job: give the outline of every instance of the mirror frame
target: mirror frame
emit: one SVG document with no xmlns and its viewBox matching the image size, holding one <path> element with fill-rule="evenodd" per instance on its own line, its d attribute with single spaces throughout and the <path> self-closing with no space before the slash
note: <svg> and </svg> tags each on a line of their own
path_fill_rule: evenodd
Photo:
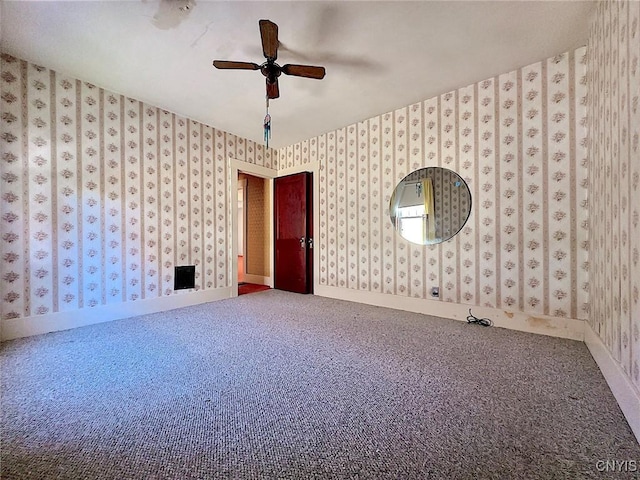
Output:
<svg viewBox="0 0 640 480">
<path fill-rule="evenodd" d="M 471 216 L 472 208 L 472 198 L 471 191 L 467 183 L 457 172 L 443 167 L 435 166 L 428 166 L 413 171 L 404 177 L 395 187 L 389 202 L 389 217 L 394 229 L 403 239 L 416 245 L 435 245 L 443 243 L 450 240 L 458 234 L 466 224 Z M 458 187 L 462 186 L 466 191 L 468 198 L 468 212 L 464 218 L 454 231 L 450 231 L 450 235 L 446 237 L 437 238 L 433 240 L 425 240 L 422 242 L 416 242 L 402 235 L 397 226 L 398 219 L 397 212 L 398 204 L 402 199 L 399 200 L 395 199 L 401 185 L 405 185 L 409 182 L 416 183 L 417 190 L 431 189 L 431 195 L 427 193 L 427 197 L 434 201 L 435 187 L 432 185 L 423 187 L 423 183 L 417 184 L 427 178 L 432 178 L 426 174 L 415 179 L 417 172 L 428 171 L 430 170 L 441 170 L 449 175 L 457 178 L 456 183 L 460 181 L 460 185 L 454 185 Z M 423 223 L 428 215 L 423 214 Z M 433 228 L 435 229 L 436 223 L 434 219 Z M 464 195 L 460 193 L 459 198 Z M 426 226 L 422 228 L 430 228 Z"/>
</svg>

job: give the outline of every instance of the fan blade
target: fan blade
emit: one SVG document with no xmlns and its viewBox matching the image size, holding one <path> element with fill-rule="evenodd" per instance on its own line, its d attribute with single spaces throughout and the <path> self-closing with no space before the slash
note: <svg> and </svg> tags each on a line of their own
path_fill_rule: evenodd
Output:
<svg viewBox="0 0 640 480">
<path fill-rule="evenodd" d="M 277 51 L 279 43 L 278 40 L 278 26 L 274 23 L 268 20 L 260 20 L 259 23 L 262 42 L 263 52 L 264 56 L 268 59 L 275 60 L 277 59 Z"/>
<path fill-rule="evenodd" d="M 219 69 L 237 69 L 258 70 L 261 68 L 258 64 L 250 62 L 244 62 L 226 61 L 214 60 L 213 63 L 214 66 Z"/>
<path fill-rule="evenodd" d="M 309 78 L 320 79 L 324 78 L 325 74 L 325 67 L 303 65 L 289 64 L 285 64 L 281 69 L 282 73 L 289 75 Z"/>
<path fill-rule="evenodd" d="M 277 77 L 274 82 L 269 82 L 268 78 L 266 82 L 266 87 L 267 97 L 270 99 L 274 99 L 279 97 L 279 89 Z"/>
</svg>

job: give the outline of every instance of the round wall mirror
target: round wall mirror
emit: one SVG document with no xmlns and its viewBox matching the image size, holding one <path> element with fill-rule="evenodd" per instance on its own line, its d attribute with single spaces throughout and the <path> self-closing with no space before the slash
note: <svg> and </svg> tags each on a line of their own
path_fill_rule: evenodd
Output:
<svg viewBox="0 0 640 480">
<path fill-rule="evenodd" d="M 450 239 L 460 231 L 470 216 L 471 210 L 471 195 L 468 185 L 456 172 L 440 167 L 427 167 L 412 172 L 398 183 L 391 198 L 389 209 L 391 220 L 397 232 L 405 239 L 413 243 L 424 245 L 438 244 Z"/>
</svg>

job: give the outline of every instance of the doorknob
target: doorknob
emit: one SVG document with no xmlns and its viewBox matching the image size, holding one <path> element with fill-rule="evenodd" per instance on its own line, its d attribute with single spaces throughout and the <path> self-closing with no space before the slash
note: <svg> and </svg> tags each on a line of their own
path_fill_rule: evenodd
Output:
<svg viewBox="0 0 640 480">
<path fill-rule="evenodd" d="M 313 238 L 309 238 L 308 240 L 308 244 L 310 249 L 313 249 Z"/>
<path fill-rule="evenodd" d="M 304 248 L 305 246 L 305 244 L 306 240 L 304 236 L 299 239 L 299 240 L 301 248 Z"/>
</svg>

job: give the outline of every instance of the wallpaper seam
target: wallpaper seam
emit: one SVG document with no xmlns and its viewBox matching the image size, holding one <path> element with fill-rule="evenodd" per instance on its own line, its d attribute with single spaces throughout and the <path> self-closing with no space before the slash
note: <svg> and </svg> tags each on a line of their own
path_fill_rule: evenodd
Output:
<svg viewBox="0 0 640 480">
<path fill-rule="evenodd" d="M 205 127 L 203 124 L 199 124 L 199 159 L 200 163 L 199 168 L 199 182 L 200 210 L 201 215 L 206 215 L 205 202 L 205 198 L 204 183 L 205 185 L 206 155 L 204 145 L 204 131 Z M 205 229 L 205 221 L 200 221 L 200 225 L 199 234 L 201 239 L 199 261 L 200 270 L 199 281 L 200 289 L 204 290 L 206 287 L 206 277 L 205 272 L 206 266 L 206 262 L 205 258 L 206 254 Z"/>
<path fill-rule="evenodd" d="M 543 187 L 545 190 L 549 188 L 549 166 L 546 160 L 549 158 L 548 125 L 548 113 L 549 109 L 548 102 L 548 60 L 542 61 L 541 84 L 542 112 L 542 157 L 545 161 L 542 162 L 542 169 Z M 550 311 L 549 298 L 549 257 L 550 253 L 549 242 L 549 224 L 550 220 L 548 199 L 543 199 L 543 253 L 543 314 L 548 315 Z"/>
<path fill-rule="evenodd" d="M 479 106 L 479 95 L 478 82 L 473 85 L 474 91 L 474 114 L 473 118 L 474 124 L 474 159 L 473 163 L 474 167 L 473 190 L 474 191 L 472 200 L 476 205 L 473 215 L 475 224 L 474 225 L 475 244 L 480 248 L 481 243 L 480 234 L 479 194 L 480 190 L 479 179 L 480 170 L 479 165 L 480 160 L 479 145 L 479 120 L 478 116 Z M 482 305 L 480 291 L 480 258 L 481 254 L 479 248 L 476 252 L 475 265 L 475 301 L 477 305 Z"/>
<path fill-rule="evenodd" d="M 627 103 L 627 117 L 626 122 L 628 130 L 628 137 L 626 142 L 627 146 L 627 157 L 629 164 L 627 171 L 627 191 L 630 192 L 630 197 L 633 190 L 632 173 L 632 152 L 631 129 L 632 125 L 631 118 L 631 109 Z M 631 302 L 631 297 L 628 300 L 629 305 L 627 314 L 628 316 L 629 346 L 628 351 L 628 361 L 629 371 L 626 373 L 633 379 L 633 350 L 633 316 Z M 626 33 L 629 38 L 631 34 L 630 27 L 632 28 L 631 17 L 631 8 L 629 4 L 626 4 Z M 632 206 L 631 197 L 627 200 L 628 209 L 627 214 L 627 223 L 630 229 L 633 224 Z M 631 240 L 632 236 L 628 231 L 627 260 L 633 259 L 633 252 L 631 246 L 632 242 Z M 626 74 L 626 91 L 629 101 L 631 94 L 631 73 Z M 625 42 L 626 44 L 626 59 L 631 59 L 631 41 L 628 37 Z M 628 282 L 629 294 L 633 295 L 633 276 L 630 272 L 628 275 Z M 631 262 L 628 262 L 629 270 L 632 270 Z"/>
<path fill-rule="evenodd" d="M 187 120 L 186 123 L 186 181 L 187 189 L 185 189 L 187 218 L 186 226 L 187 240 L 187 253 L 186 264 L 193 265 L 192 250 L 192 220 L 191 216 L 192 208 L 191 202 L 193 201 L 189 192 L 192 185 L 191 180 L 192 157 L 191 146 L 192 139 L 191 132 L 191 121 Z"/>
<path fill-rule="evenodd" d="M 139 192 L 138 197 L 140 204 L 140 254 L 140 299 L 146 299 L 146 257 L 143 253 L 146 242 L 146 226 L 145 213 L 146 211 L 144 197 L 144 180 L 145 176 L 144 161 L 144 137 L 145 119 L 144 104 L 138 103 L 138 116 L 139 120 L 138 127 L 138 147 L 137 151 L 138 159 L 138 167 L 137 178 L 139 178 L 138 185 Z"/>
<path fill-rule="evenodd" d="M 577 195 L 576 194 L 576 184 L 578 177 L 576 165 L 576 158 L 577 152 L 575 148 L 576 140 L 575 121 L 576 123 L 575 105 L 577 98 L 575 87 L 575 52 L 569 52 L 569 87 L 570 91 L 569 112 L 569 133 L 570 155 L 570 175 L 571 179 L 569 195 L 571 208 L 575 209 Z M 571 254 L 571 280 L 570 289 L 572 293 L 571 297 L 570 312 L 571 318 L 578 318 L 577 299 L 577 259 L 580 246 L 577 241 L 577 230 L 578 216 L 576 211 L 572 211 L 573 215 L 570 225 L 570 244 L 575 247 Z"/>
<path fill-rule="evenodd" d="M 399 179 L 396 171 L 397 159 L 397 149 L 396 140 L 397 136 L 396 131 L 396 112 L 394 111 L 391 116 L 392 132 L 392 149 L 393 153 L 392 160 L 392 177 L 395 184 Z M 391 278 L 398 278 L 397 259 L 398 243 L 399 241 L 395 232 L 392 232 L 392 241 L 394 246 L 397 246 L 393 250 L 393 263 L 392 261 L 393 275 Z M 397 282 L 393 282 L 393 288 L 392 292 L 394 295 L 398 295 L 397 286 Z"/>
<path fill-rule="evenodd" d="M 229 235 L 227 232 L 230 232 L 231 214 L 230 210 L 231 206 L 227 190 L 225 187 L 223 194 L 224 202 L 222 207 L 227 219 L 225 231 L 221 232 L 221 237 L 223 248 L 223 252 L 227 250 Z M 227 167 L 227 158 L 229 158 L 228 141 L 228 133 L 224 132 L 223 134 L 224 142 L 223 155 L 221 163 L 222 173 L 222 178 L 226 181 L 229 177 L 229 173 Z M 231 267 L 232 266 L 224 264 L 221 269 L 223 277 L 221 282 L 223 287 L 228 287 L 230 282 L 233 281 L 229 278 Z M 233 153 L 235 158 L 236 154 L 235 148 Z M 224 207 L 228 205 L 228 209 Z M 234 196 L 237 193 L 233 192 Z"/>
<path fill-rule="evenodd" d="M 365 187 L 366 193 L 362 193 L 366 198 L 366 211 L 368 215 L 374 210 L 371 201 L 372 194 L 371 196 L 372 174 L 371 169 L 367 168 L 363 164 L 360 169 L 366 172 L 367 179 Z M 373 272 L 374 268 L 372 264 L 371 256 L 365 255 L 366 267 L 366 274 L 369 278 L 366 282 L 366 290 L 371 291 L 373 290 L 374 276 Z M 371 158 L 371 139 L 369 134 L 371 131 L 371 126 L 370 119 L 367 119 L 365 124 L 366 128 L 364 134 L 367 140 L 365 144 L 366 150 L 366 158 Z M 371 233 L 367 238 L 370 244 L 376 241 Z M 361 252 L 365 252 L 365 249 L 361 247 Z M 364 158 L 358 160 L 364 162 Z M 374 229 L 378 227 L 375 225 Z"/>
<path fill-rule="evenodd" d="M 77 182 L 76 187 L 78 192 L 83 192 L 82 181 L 83 176 L 81 167 L 83 158 L 82 121 L 81 123 L 82 113 L 81 107 L 82 105 L 82 82 L 76 79 L 76 119 L 77 157 L 78 161 L 77 176 Z M 78 202 L 77 222 L 78 234 L 78 308 L 84 308 L 84 275 L 83 246 L 82 241 L 84 233 L 83 222 L 83 207 L 82 203 Z"/>
<path fill-rule="evenodd" d="M 22 121 L 23 128 L 22 137 L 23 173 L 22 177 L 23 185 L 23 211 L 28 213 L 30 191 L 29 186 L 29 168 L 28 103 L 29 99 L 28 90 L 28 82 L 29 82 L 27 61 L 20 61 L 21 73 L 21 81 Z M 23 247 L 24 267 L 24 271 L 26 279 L 30 278 L 31 266 L 29 251 L 30 237 L 29 219 L 27 214 L 25 214 L 23 231 L 24 235 Z M 24 282 L 24 310 L 27 315 L 30 315 L 31 309 L 31 290 L 28 281 Z"/>
<path fill-rule="evenodd" d="M 437 251 L 438 257 L 438 278 L 439 294 L 438 300 L 442 301 L 445 294 L 445 285 L 443 285 L 443 249 L 439 248 Z M 437 144 L 437 167 L 443 167 L 442 162 L 442 144 L 443 140 L 442 129 L 442 121 L 437 121 L 437 133 L 438 137 Z M 438 119 L 442 118 L 442 95 L 437 95 L 436 113 Z"/>
<path fill-rule="evenodd" d="M 494 158 L 494 186 L 495 192 L 494 196 L 495 206 L 495 236 L 497 245 L 501 244 L 500 239 L 501 216 L 498 210 L 500 204 L 499 200 L 500 196 L 500 161 L 501 157 L 499 135 L 499 118 L 500 100 L 499 77 L 497 76 L 493 79 L 494 85 L 494 151 L 495 149 Z M 501 288 L 501 249 L 498 245 L 495 249 L 495 303 L 493 307 L 498 308 L 502 307 Z"/>
<path fill-rule="evenodd" d="M 122 207 L 120 235 L 119 241 L 121 245 L 121 272 L 122 280 L 122 301 L 126 303 L 127 298 L 126 267 L 126 216 L 126 206 L 125 201 L 126 195 L 125 152 L 125 144 L 126 140 L 125 135 L 125 104 L 126 98 L 120 94 L 119 110 L 120 136 L 120 149 L 121 155 L 120 162 L 120 197 L 122 200 Z"/>
<path fill-rule="evenodd" d="M 156 297 L 160 297 L 164 295 L 162 286 L 163 274 L 163 270 L 164 266 L 161 260 L 163 249 L 162 245 L 163 241 L 162 214 L 163 209 L 162 198 L 162 167 L 161 163 L 162 159 L 161 154 L 161 115 L 160 108 L 156 107 L 155 110 L 156 132 L 156 147 L 155 151 L 156 159 L 156 181 L 158 194 L 156 195 L 157 209 L 157 221 L 156 226 L 158 234 L 157 237 L 158 252 L 157 265 L 157 292 Z"/>
<path fill-rule="evenodd" d="M 218 170 L 218 161 L 221 154 L 220 151 L 219 143 L 221 135 L 217 130 L 213 129 L 212 132 L 212 171 L 213 169 L 212 179 L 214 186 L 218 184 L 218 179 L 220 174 Z M 212 253 L 212 279 L 214 288 L 217 288 L 219 281 L 219 271 L 217 253 L 218 245 L 218 234 L 217 229 L 214 225 L 212 235 L 212 239 L 214 246 Z M 212 196 L 213 198 L 211 202 L 212 209 L 212 213 L 216 221 L 218 220 L 219 212 L 219 200 L 217 197 L 217 192 L 214 191 Z"/>
<path fill-rule="evenodd" d="M 455 90 L 454 95 L 454 103 L 456 111 L 454 117 L 454 137 L 459 140 L 456 142 L 455 165 L 455 172 L 460 172 L 461 142 L 459 141 L 460 137 L 460 99 L 459 90 Z M 461 278 L 461 262 L 460 235 L 456 235 L 454 239 L 456 243 L 455 249 L 456 253 L 456 285 L 462 285 Z M 461 288 L 456 288 L 454 292 L 456 293 L 455 300 L 456 304 L 461 302 Z M 425 290 L 424 298 L 427 298 L 427 294 Z"/>
<path fill-rule="evenodd" d="M 361 266 L 359 260 L 359 226 L 355 214 L 353 220 L 353 234 L 350 229 L 348 230 L 354 243 L 348 242 L 354 247 L 349 247 L 350 255 L 353 253 L 353 260 L 349 260 L 350 267 L 355 263 L 353 270 L 349 277 L 350 281 L 353 277 L 352 286 L 355 290 L 360 288 L 360 270 Z M 357 172 L 358 159 L 359 153 L 358 129 L 357 123 L 350 128 L 354 137 L 353 142 L 353 146 L 349 149 L 353 156 L 348 155 L 353 159 L 351 165 L 355 165 L 353 171 Z M 353 178 L 354 194 L 354 207 L 350 211 L 357 211 L 359 204 L 359 196 L 360 190 L 356 174 Z M 347 176 L 351 181 L 351 172 Z M 355 253 L 351 248 L 356 249 Z M 350 218 L 353 213 L 348 216 Z M 347 134 L 347 141 L 349 142 Z"/>
<path fill-rule="evenodd" d="M 524 286 L 525 282 L 524 269 L 524 254 L 525 250 L 524 231 L 524 176 L 523 165 L 524 159 L 523 126 L 523 97 L 524 93 L 523 88 L 523 81 L 524 69 L 519 69 L 516 76 L 517 80 L 517 154 L 518 202 L 518 238 L 519 246 L 518 265 L 520 276 L 518 298 L 518 303 L 522 309 L 525 304 L 525 291 Z"/>
<path fill-rule="evenodd" d="M 172 222 L 173 232 L 172 238 L 174 246 L 173 251 L 173 260 L 172 265 L 175 272 L 175 267 L 179 265 L 178 250 L 179 245 L 178 240 L 178 219 L 177 215 L 179 202 L 178 203 L 177 190 L 177 182 L 175 178 L 175 172 L 172 184 L 172 209 L 174 222 Z M 175 164 L 177 159 L 176 154 L 176 115 L 172 113 L 170 114 L 171 122 L 171 131 L 173 140 L 171 143 L 172 155 L 171 157 Z M 173 287 L 169 286 L 168 285 L 167 290 L 173 290 Z"/>
<path fill-rule="evenodd" d="M 59 311 L 59 286 L 58 259 L 58 253 L 57 249 L 58 241 L 57 195 L 58 190 L 57 185 L 57 168 L 56 153 L 57 149 L 56 110 L 56 97 L 55 93 L 56 77 L 54 70 L 49 72 L 50 104 L 50 118 L 49 118 L 51 137 L 50 155 L 51 167 L 51 189 L 52 193 L 51 197 L 52 201 L 51 207 L 52 219 L 52 226 L 51 230 L 52 236 L 52 244 L 55 248 L 51 248 L 52 263 L 53 267 L 52 278 L 52 296 L 53 312 Z"/>
<path fill-rule="evenodd" d="M 100 205 L 100 255 L 99 255 L 101 267 L 100 271 L 101 287 L 100 304 L 104 306 L 107 302 L 106 297 L 107 284 L 106 267 L 107 263 L 106 258 L 106 227 L 105 223 L 106 215 L 106 206 L 105 201 L 106 195 L 105 176 L 104 164 L 105 166 L 105 139 L 104 112 L 105 90 L 99 89 L 99 107 L 98 126 L 99 148 L 99 163 L 100 167 L 99 194 L 101 200 Z M 56 241 L 53 245 L 57 245 Z"/>
</svg>

